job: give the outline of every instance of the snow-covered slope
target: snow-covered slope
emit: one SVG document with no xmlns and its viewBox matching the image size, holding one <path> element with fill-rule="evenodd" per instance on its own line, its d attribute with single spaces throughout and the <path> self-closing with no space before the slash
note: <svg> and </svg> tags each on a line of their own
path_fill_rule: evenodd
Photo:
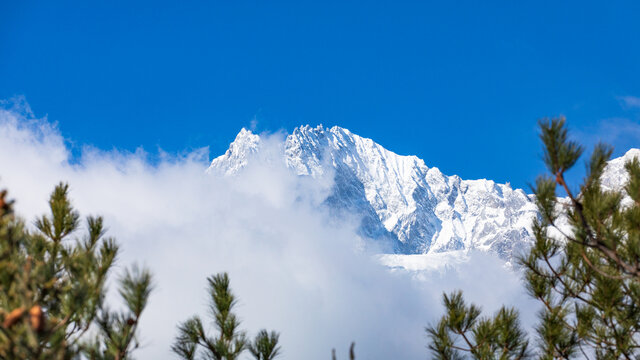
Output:
<svg viewBox="0 0 640 360">
<path fill-rule="evenodd" d="M 207 172 L 212 173 L 218 173 L 226 175 L 233 175 L 246 166 L 250 157 L 258 151 L 258 146 L 260 142 L 260 137 L 254 134 L 250 131 L 243 128 L 241 130 L 229 147 L 225 154 L 215 159 L 214 159 Z"/>
<path fill-rule="evenodd" d="M 625 163 L 635 158 L 640 159 L 640 149 L 631 149 L 626 152 L 624 156 L 610 160 L 601 178 L 601 185 L 604 190 L 619 190 L 628 182 L 629 178 L 628 174 L 625 169 Z"/>
<path fill-rule="evenodd" d="M 326 203 L 336 214 L 346 212 L 359 215 L 362 220 L 360 228 L 362 235 L 388 245 L 388 250 L 400 254 L 422 254 L 475 249 L 494 252 L 504 259 L 511 259 L 514 254 L 527 247 L 532 242 L 530 224 L 537 211 L 529 195 L 520 189 L 512 189 L 509 184 L 498 184 L 490 180 L 463 180 L 457 176 L 446 176 L 434 167 L 429 167 L 420 159 L 414 156 L 401 156 L 387 150 L 370 139 L 363 138 L 341 127 L 328 128 L 303 126 L 295 129 L 285 140 L 282 149 L 283 160 L 290 169 L 300 176 L 318 177 L 327 174 L 333 174 L 335 183 Z M 213 160 L 208 172 L 228 175 L 237 174 L 260 150 L 261 138 L 243 128 L 225 154 Z M 620 186 L 625 158 L 612 161 L 603 182 L 607 186 Z M 631 150 L 624 158 L 640 154 L 640 150 Z"/>
</svg>

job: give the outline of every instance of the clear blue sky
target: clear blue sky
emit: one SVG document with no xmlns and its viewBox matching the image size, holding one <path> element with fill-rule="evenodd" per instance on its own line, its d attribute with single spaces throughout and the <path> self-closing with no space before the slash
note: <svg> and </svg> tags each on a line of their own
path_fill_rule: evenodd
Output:
<svg viewBox="0 0 640 360">
<path fill-rule="evenodd" d="M 429 165 L 466 178 L 489 178 L 523 187 L 541 171 L 540 149 L 536 135 L 537 118 L 565 114 L 571 126 L 584 134 L 604 133 L 623 152 L 630 145 L 640 146 L 640 138 L 634 135 L 640 118 L 640 2 L 600 2 L 576 1 L 520 2 L 438 1 L 359 1 L 287 1 L 59 1 L 1 1 L 0 6 L 0 100 L 23 94 L 37 116 L 47 115 L 74 144 L 90 144 L 103 149 L 119 148 L 132 150 L 140 146 L 153 153 L 159 147 L 171 153 L 210 145 L 211 157 L 222 153 L 241 127 L 249 127 L 255 118 L 257 131 L 291 130 L 299 124 L 341 125 L 398 153 L 419 155 Z"/>
</svg>

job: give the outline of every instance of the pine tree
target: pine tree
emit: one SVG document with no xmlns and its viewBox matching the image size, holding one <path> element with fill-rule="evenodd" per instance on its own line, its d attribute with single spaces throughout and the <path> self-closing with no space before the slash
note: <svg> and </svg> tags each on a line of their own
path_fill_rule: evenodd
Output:
<svg viewBox="0 0 640 360">
<path fill-rule="evenodd" d="M 351 360 L 355 360 L 355 342 L 352 342 L 349 349 L 349 359 Z M 335 348 L 331 351 L 332 360 L 337 360 Z"/>
<path fill-rule="evenodd" d="M 273 359 L 281 352 L 278 345 L 279 334 L 275 332 L 268 333 L 265 329 L 260 331 L 253 343 L 250 343 L 244 331 L 239 330 L 240 322 L 233 309 L 237 301 L 230 287 L 230 281 L 227 273 L 222 273 L 208 278 L 208 290 L 210 297 L 210 310 L 218 336 L 210 336 L 205 330 L 202 320 L 196 315 L 177 326 L 179 333 L 172 347 L 173 351 L 185 360 L 194 360 L 199 354 L 203 359 L 216 360 L 236 360 L 245 349 L 249 349 L 252 355 L 259 360 Z"/>
<path fill-rule="evenodd" d="M 540 136 L 544 146 L 544 160 L 550 174 L 537 179 L 534 187 L 535 199 L 540 214 L 533 224 L 535 241 L 528 255 L 518 259 L 524 270 L 525 284 L 530 295 L 539 300 L 543 309 L 536 329 L 537 337 L 536 355 L 544 359 L 594 358 L 603 359 L 634 359 L 640 356 L 640 163 L 636 158 L 624 164 L 629 178 L 624 189 L 607 191 L 601 187 L 601 177 L 613 148 L 602 144 L 596 145 L 587 164 L 586 175 L 578 191 L 573 191 L 565 179 L 566 172 L 574 166 L 583 152 L 583 147 L 569 139 L 564 118 L 540 121 Z M 431 341 L 430 348 L 436 358 L 447 359 L 461 358 L 465 354 L 480 359 L 500 357 L 501 352 L 479 353 L 478 344 L 500 343 L 501 335 L 509 333 L 518 339 L 517 344 L 526 345 L 525 335 L 507 323 L 497 324 L 487 338 L 480 330 L 479 308 L 465 305 L 460 292 L 445 298 L 446 314 L 438 324 L 427 329 Z M 462 336 L 461 332 L 469 334 L 470 341 L 462 341 L 450 335 Z M 558 198 L 557 187 L 564 191 L 566 198 Z M 511 309 L 511 317 L 517 322 L 517 314 Z"/>
<path fill-rule="evenodd" d="M 150 293 L 153 287 L 152 277 L 149 271 L 134 266 L 131 270 L 127 270 L 121 279 L 119 293 L 127 306 L 127 310 L 115 312 L 105 307 L 100 309 L 96 320 L 98 333 L 94 340 L 84 344 L 83 353 L 87 358 L 94 360 L 120 360 L 129 359 L 131 351 L 139 346 L 136 333 L 141 315 L 147 304 Z"/>
<path fill-rule="evenodd" d="M 269 333 L 265 330 L 261 330 L 256 336 L 253 342 L 248 344 L 248 348 L 253 357 L 257 360 L 273 360 L 279 355 L 280 351 L 280 347 L 277 345 L 279 340 L 279 335 L 277 332 L 273 331 Z"/>
<path fill-rule="evenodd" d="M 115 313 L 109 312 L 105 306 L 106 280 L 118 254 L 118 246 L 113 238 L 106 238 L 102 217 L 90 217 L 86 218 L 86 233 L 81 237 L 73 236 L 80 232 L 80 217 L 68 198 L 69 185 L 59 184 L 52 193 L 49 202 L 50 214 L 37 219 L 35 223 L 36 231 L 28 231 L 23 222 L 14 215 L 11 202 L 6 201 L 6 191 L 0 192 L 0 299 L 0 359 L 77 359 L 83 353 L 94 359 L 126 359 L 135 341 L 137 324 L 152 287 L 151 275 L 146 271 L 136 271 L 126 274 L 120 283 L 120 292 L 131 314 L 130 321 L 115 327 L 117 322 L 109 320 L 108 331 L 98 335 L 89 343 L 87 333 L 96 325 L 101 326 L 106 316 L 116 317 Z M 113 339 L 119 337 L 128 339 L 116 343 Z"/>
<path fill-rule="evenodd" d="M 435 326 L 427 327 L 427 332 L 432 341 L 429 347 L 437 359 L 463 359 L 462 353 L 467 353 L 475 359 L 522 359 L 528 357 L 528 343 L 524 330 L 521 328 L 516 310 L 503 307 L 492 317 L 481 318 L 481 309 L 472 304 L 467 306 L 460 292 L 455 292 L 449 295 L 444 295 L 444 304 L 447 312 Z"/>
</svg>

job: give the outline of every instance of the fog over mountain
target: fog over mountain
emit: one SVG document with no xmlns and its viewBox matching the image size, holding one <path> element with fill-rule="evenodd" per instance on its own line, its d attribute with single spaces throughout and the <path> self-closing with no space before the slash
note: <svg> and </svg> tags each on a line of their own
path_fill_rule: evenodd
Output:
<svg viewBox="0 0 640 360">
<path fill-rule="evenodd" d="M 175 359 L 170 349 L 178 323 L 197 313 L 207 317 L 206 276 L 224 271 L 229 273 L 234 291 L 240 299 L 237 312 L 250 336 L 263 327 L 281 332 L 283 359 L 328 359 L 334 346 L 342 359 L 347 355 L 349 343 L 355 340 L 358 359 L 423 359 L 427 354 L 424 327 L 441 314 L 441 293 L 463 288 L 467 297 L 489 311 L 494 311 L 504 304 L 529 308 L 524 321 L 533 322 L 535 309 L 522 289 L 519 275 L 505 268 L 502 261 L 488 252 L 471 252 L 466 259 L 439 257 L 440 266 L 428 255 L 399 255 L 405 257 L 417 257 L 413 268 L 403 267 L 391 270 L 380 264 L 379 256 L 363 250 L 363 244 L 375 248 L 362 236 L 358 214 L 338 216 L 326 205 L 334 187 L 333 171 L 314 177 L 295 175 L 282 159 L 284 138 L 280 133 L 260 136 L 259 161 L 250 161 L 237 176 L 216 176 L 205 172 L 210 163 L 207 148 L 180 155 L 167 154 L 151 162 L 144 151 L 102 150 L 85 145 L 75 157 L 69 145 L 73 141 L 62 136 L 55 125 L 44 119 L 37 119 L 24 108 L 0 109 L 0 188 L 8 188 L 10 197 L 16 200 L 16 210 L 30 226 L 35 217 L 46 212 L 49 193 L 58 181 L 70 183 L 72 202 L 83 215 L 103 215 L 109 232 L 123 247 L 112 276 L 117 279 L 126 267 L 135 263 L 149 267 L 157 284 L 140 324 L 142 346 L 134 353 L 137 359 Z M 114 284 L 110 282 L 112 307 L 119 306 Z M 426 260 L 434 268 L 424 269 Z"/>
<path fill-rule="evenodd" d="M 319 360 L 330 358 L 330 349 L 336 347 L 340 359 L 346 357 L 350 341 L 355 341 L 358 359 L 424 359 L 427 355 L 424 327 L 442 315 L 441 293 L 463 288 L 466 298 L 491 313 L 504 304 L 520 308 L 525 327 L 534 324 L 538 304 L 526 294 L 519 275 L 495 255 L 501 249 L 491 245 L 504 241 L 511 250 L 521 245 L 483 235 L 475 221 L 499 226 L 493 233 L 502 235 L 500 223 L 511 224 L 516 233 L 528 225 L 517 222 L 536 215 L 526 193 L 486 180 L 467 181 L 444 175 L 415 157 L 398 156 L 343 129 L 301 128 L 289 134 L 256 135 L 243 130 L 226 154 L 211 162 L 206 148 L 181 155 L 165 155 L 151 162 L 144 151 L 100 150 L 87 145 L 74 157 L 70 143 L 49 120 L 35 118 L 28 108 L 0 109 L 0 188 L 7 188 L 27 226 L 47 209 L 47 198 L 57 181 L 69 182 L 72 202 L 83 215 L 103 215 L 109 232 L 123 247 L 113 277 L 120 276 L 125 267 L 135 263 L 147 266 L 154 274 L 157 285 L 141 323 L 142 347 L 134 353 L 137 359 L 175 359 L 170 350 L 178 322 L 197 313 L 206 316 L 206 276 L 224 271 L 230 273 L 233 289 L 240 299 L 238 313 L 249 335 L 264 327 L 282 332 L 283 360 L 301 358 Z M 614 187 L 624 179 L 622 159 L 612 161 L 604 183 Z M 467 236 L 474 229 L 477 238 Z"/>
<path fill-rule="evenodd" d="M 466 250 L 477 250 L 491 252 L 510 262 L 514 255 L 526 249 L 532 242 L 531 222 L 536 215 L 536 207 L 531 196 L 521 189 L 514 189 L 508 184 L 499 184 L 487 179 L 464 180 L 455 175 L 449 176 L 441 173 L 437 167 L 429 167 L 420 157 L 396 155 L 370 139 L 361 137 L 343 128 L 335 126 L 331 128 L 300 126 L 286 137 L 281 145 L 281 159 L 297 175 L 314 179 L 329 176 L 335 180 L 330 193 L 324 203 L 335 216 L 355 215 L 360 218 L 359 233 L 384 253 L 407 254 L 430 254 Z M 260 136 L 242 128 L 225 154 L 214 159 L 208 169 L 209 173 L 235 177 L 252 161 L 266 161 L 275 157 L 264 155 Z M 625 180 L 624 161 L 640 154 L 640 149 L 631 149 L 625 156 L 611 161 L 603 178 L 603 185 L 609 188 L 620 188 Z"/>
</svg>

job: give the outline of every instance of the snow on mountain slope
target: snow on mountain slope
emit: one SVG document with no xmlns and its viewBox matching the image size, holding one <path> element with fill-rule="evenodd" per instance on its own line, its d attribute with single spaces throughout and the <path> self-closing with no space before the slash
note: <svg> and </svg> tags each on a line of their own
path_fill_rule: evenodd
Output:
<svg viewBox="0 0 640 360">
<path fill-rule="evenodd" d="M 257 153 L 260 140 L 259 136 L 254 134 L 250 131 L 243 128 L 231 144 L 225 154 L 215 159 L 207 170 L 210 173 L 220 173 L 226 175 L 233 175 L 246 166 L 251 155 Z"/>
<path fill-rule="evenodd" d="M 631 149 L 621 157 L 609 161 L 601 179 L 601 185 L 603 189 L 608 190 L 620 189 L 628 182 L 629 178 L 628 174 L 625 169 L 625 163 L 633 159 L 634 157 L 640 159 L 640 149 Z M 631 201 L 630 197 L 627 201 Z"/>
<path fill-rule="evenodd" d="M 498 184 L 490 180 L 463 180 L 457 176 L 446 176 L 434 167 L 429 167 L 420 159 L 414 156 L 402 156 L 389 151 L 370 139 L 363 138 L 341 127 L 328 128 L 303 126 L 295 129 L 284 141 L 282 149 L 283 160 L 290 169 L 300 176 L 316 177 L 330 173 L 334 174 L 333 190 L 325 203 L 337 214 L 345 212 L 358 214 L 362 219 L 360 230 L 363 235 L 387 245 L 387 251 L 399 254 L 425 254 L 474 249 L 494 252 L 507 261 L 532 243 L 530 224 L 537 210 L 529 195 L 520 189 L 512 189 L 509 184 Z M 237 174 L 260 150 L 260 137 L 243 128 L 226 153 L 212 161 L 209 172 L 227 175 Z M 624 159 L 612 160 L 602 183 L 616 188 L 624 178 Z M 630 150 L 624 158 L 640 154 L 640 150 Z"/>
</svg>

